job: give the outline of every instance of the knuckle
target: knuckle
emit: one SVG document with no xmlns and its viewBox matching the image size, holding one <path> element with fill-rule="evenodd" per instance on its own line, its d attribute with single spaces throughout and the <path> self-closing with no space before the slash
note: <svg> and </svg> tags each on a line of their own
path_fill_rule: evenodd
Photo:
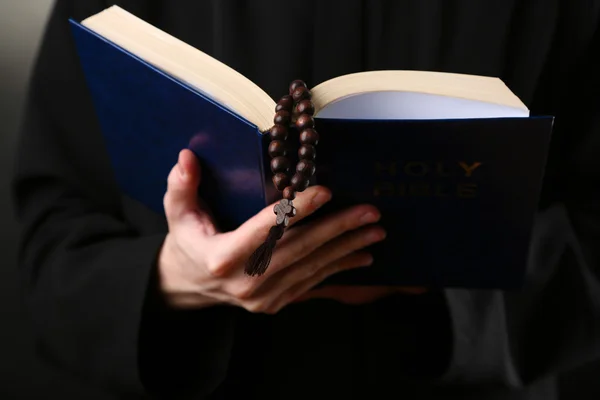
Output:
<svg viewBox="0 0 600 400">
<path fill-rule="evenodd" d="M 170 193 L 176 186 L 178 182 L 177 166 L 175 165 L 171 170 L 168 176 L 167 177 L 167 188 L 166 193 Z"/>
<path fill-rule="evenodd" d="M 307 280 L 313 277 L 317 271 L 317 268 L 313 267 L 315 266 L 310 266 L 302 269 L 301 274 L 300 280 Z"/>
<path fill-rule="evenodd" d="M 326 265 L 326 260 L 323 259 L 323 257 L 318 258 L 320 259 L 315 260 L 309 268 L 306 268 L 305 277 L 309 278 L 318 274 L 322 271 Z"/>
<path fill-rule="evenodd" d="M 228 260 L 217 257 L 210 259 L 207 263 L 206 268 L 208 272 L 212 277 L 219 278 L 223 277 L 231 268 L 231 264 Z"/>
<path fill-rule="evenodd" d="M 171 196 L 169 192 L 168 191 L 164 193 L 163 200 L 163 205 L 166 217 L 169 218 L 172 216 L 172 207 Z"/>
<path fill-rule="evenodd" d="M 254 289 L 252 285 L 248 284 L 242 284 L 238 285 L 234 288 L 230 290 L 231 295 L 237 299 L 240 300 L 246 300 L 250 298 L 253 294 L 254 293 Z"/>
<path fill-rule="evenodd" d="M 274 315 L 278 313 L 282 307 L 281 306 L 280 302 L 275 301 L 271 301 L 267 299 L 260 299 L 262 300 L 251 301 L 243 303 L 243 307 L 248 311 L 252 313 L 257 313 L 270 315 Z"/>
<path fill-rule="evenodd" d="M 309 242 L 304 238 L 298 238 L 298 245 L 297 252 L 301 257 L 305 257 L 312 253 L 314 249 L 313 248 Z"/>
<path fill-rule="evenodd" d="M 248 311 L 252 313 L 263 313 L 265 309 L 265 304 L 264 306 L 263 302 L 257 301 L 253 301 L 251 302 L 247 302 L 243 304 L 243 307 Z"/>
<path fill-rule="evenodd" d="M 175 184 L 175 175 L 176 165 L 172 167 L 167 177 L 167 188 L 169 188 L 174 182 Z"/>
<path fill-rule="evenodd" d="M 312 261 L 306 264 L 300 265 L 298 266 L 297 279 L 298 282 L 303 281 L 309 279 L 315 275 L 322 267 L 322 262 L 313 259 Z"/>
<path fill-rule="evenodd" d="M 246 303 L 242 304 L 243 308 L 252 313 L 258 313 L 259 311 L 258 306 L 254 303 L 250 302 L 252 303 Z"/>
</svg>

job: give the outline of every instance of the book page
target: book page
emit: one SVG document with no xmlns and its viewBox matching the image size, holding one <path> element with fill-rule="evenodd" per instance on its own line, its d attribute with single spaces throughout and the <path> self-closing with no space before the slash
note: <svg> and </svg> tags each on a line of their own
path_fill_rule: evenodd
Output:
<svg viewBox="0 0 600 400">
<path fill-rule="evenodd" d="M 523 117 L 529 117 L 529 112 L 525 109 L 467 99 L 413 92 L 386 91 L 388 92 L 369 92 L 346 97 L 328 104 L 325 108 L 319 111 L 316 117 L 321 118 L 364 119 L 453 119 L 476 118 Z"/>
</svg>

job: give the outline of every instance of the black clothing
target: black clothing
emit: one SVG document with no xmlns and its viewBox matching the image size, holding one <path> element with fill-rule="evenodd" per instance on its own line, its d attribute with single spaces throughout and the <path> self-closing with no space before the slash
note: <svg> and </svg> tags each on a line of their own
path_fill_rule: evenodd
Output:
<svg viewBox="0 0 600 400">
<path fill-rule="evenodd" d="M 498 76 L 536 113 L 557 116 L 550 159 L 533 237 L 527 287 L 521 292 L 450 290 L 418 296 L 398 296 L 356 308 L 321 300 L 290 306 L 276 316 L 256 315 L 228 307 L 189 311 L 168 310 L 156 290 L 156 256 L 166 233 L 166 222 L 118 194 L 71 38 L 67 18 L 83 19 L 113 4 L 99 0 L 57 0 L 33 75 L 21 138 L 14 187 L 16 207 L 24 228 L 21 252 L 21 269 L 36 330 L 39 355 L 59 368 L 114 391 L 123 398 L 150 393 L 171 399 L 184 392 L 191 398 L 268 399 L 449 398 L 458 394 L 475 399 L 553 399 L 556 374 L 600 357 L 600 285 L 598 265 L 600 230 L 600 91 L 598 69 L 600 2 L 577 0 L 409 0 L 245 1 L 241 0 L 169 1 L 122 0 L 115 3 L 238 70 L 278 99 L 292 79 L 303 79 L 311 86 L 338 75 L 370 69 L 423 69 Z"/>
</svg>

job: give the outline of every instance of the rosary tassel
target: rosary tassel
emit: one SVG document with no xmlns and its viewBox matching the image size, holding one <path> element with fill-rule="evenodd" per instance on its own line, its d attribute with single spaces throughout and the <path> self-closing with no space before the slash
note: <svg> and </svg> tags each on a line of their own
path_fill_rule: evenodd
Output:
<svg viewBox="0 0 600 400">
<path fill-rule="evenodd" d="M 283 224 L 277 224 L 272 227 L 265 242 L 255 250 L 247 262 L 245 269 L 245 273 L 250 276 L 259 276 L 265 273 L 270 263 L 273 250 L 275 247 L 277 242 L 283 235 L 285 228 Z"/>
</svg>

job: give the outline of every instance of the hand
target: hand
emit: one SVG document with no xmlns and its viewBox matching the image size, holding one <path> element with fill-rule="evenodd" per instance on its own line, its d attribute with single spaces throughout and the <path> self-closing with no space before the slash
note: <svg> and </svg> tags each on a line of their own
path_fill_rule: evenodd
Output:
<svg viewBox="0 0 600 400">
<path fill-rule="evenodd" d="M 226 304 L 242 307 L 251 312 L 272 313 L 276 312 L 336 272 L 371 265 L 372 256 L 361 249 L 384 238 L 385 233 L 381 227 L 371 225 L 379 220 L 380 215 L 377 209 L 369 205 L 361 205 L 346 209 L 299 227 L 293 225 L 311 214 L 328 201 L 331 195 L 327 189 L 319 186 L 311 187 L 298 195 L 294 202 L 298 213 L 290 222 L 290 226 L 274 250 L 269 268 L 265 274 L 259 277 L 244 276 L 244 264 L 251 254 L 265 239 L 275 219 L 272 205 L 265 208 L 235 230 L 222 233 L 217 231 L 208 211 L 200 205 L 196 194 L 200 179 L 200 169 L 194 154 L 187 150 L 180 152 L 178 164 L 172 169 L 168 179 L 168 188 L 164 198 L 165 209 L 169 230 L 159 256 L 159 267 L 161 286 L 167 300 L 173 307 L 203 307 Z"/>
</svg>

